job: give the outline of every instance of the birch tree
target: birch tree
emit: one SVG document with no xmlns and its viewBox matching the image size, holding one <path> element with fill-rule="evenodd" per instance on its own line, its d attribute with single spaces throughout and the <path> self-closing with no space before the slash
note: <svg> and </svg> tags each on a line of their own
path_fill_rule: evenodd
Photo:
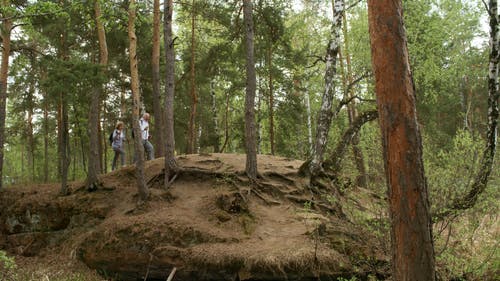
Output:
<svg viewBox="0 0 500 281">
<path fill-rule="evenodd" d="M 321 107 L 318 116 L 316 135 L 314 143 L 314 149 L 312 153 L 309 169 L 312 177 L 317 176 L 322 170 L 323 157 L 328 139 L 328 136 L 332 120 L 334 118 L 333 103 L 335 92 L 335 84 L 334 80 L 337 70 L 337 58 L 341 42 L 340 33 L 341 35 L 342 20 L 342 16 L 344 12 L 344 0 L 333 0 L 333 9 L 334 13 L 333 22 L 331 29 L 330 39 L 327 48 L 326 57 L 325 86 L 322 98 Z"/>
<path fill-rule="evenodd" d="M 386 0 L 368 0 L 368 9 L 372 65 L 375 76 L 375 86 L 379 116 L 379 122 L 382 134 L 385 170 L 389 193 L 389 214 L 391 223 L 392 279 L 400 281 L 430 281 L 435 280 L 435 263 L 431 222 L 429 208 L 427 185 L 424 173 L 424 167 L 422 157 L 422 143 L 416 113 L 415 89 L 410 69 L 405 30 L 403 24 L 402 1 Z"/>
</svg>

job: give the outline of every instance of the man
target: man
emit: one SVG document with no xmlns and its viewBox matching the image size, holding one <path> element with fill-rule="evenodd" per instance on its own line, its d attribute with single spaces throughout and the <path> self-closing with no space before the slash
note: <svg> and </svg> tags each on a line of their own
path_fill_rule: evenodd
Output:
<svg viewBox="0 0 500 281">
<path fill-rule="evenodd" d="M 145 112 L 140 120 L 140 126 L 142 142 L 143 143 L 144 149 L 147 155 L 147 160 L 153 160 L 154 158 L 154 148 L 150 141 L 149 140 L 150 137 L 149 132 L 149 126 L 150 114 Z"/>
</svg>

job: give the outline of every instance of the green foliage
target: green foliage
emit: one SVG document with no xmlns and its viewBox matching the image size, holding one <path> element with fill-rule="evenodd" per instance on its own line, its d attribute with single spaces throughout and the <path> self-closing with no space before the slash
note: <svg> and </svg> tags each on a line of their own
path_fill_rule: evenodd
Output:
<svg viewBox="0 0 500 281">
<path fill-rule="evenodd" d="M 498 264 L 499 257 L 498 246 L 498 217 L 499 207 L 497 203 L 500 197 L 499 184 L 499 171 L 493 171 L 488 187 L 475 207 L 463 213 L 457 218 L 449 218 L 434 225 L 436 257 L 439 266 L 438 271 L 443 279 L 462 278 L 469 280 L 483 279 L 492 274 L 491 270 Z M 484 143 L 479 136 L 473 134 L 468 131 L 460 130 L 454 138 L 450 148 L 444 149 L 439 149 L 426 137 L 424 143 L 424 151 L 425 169 L 429 184 L 430 198 L 433 212 L 438 212 L 449 205 L 457 198 L 461 198 L 467 193 L 478 170 L 484 147 Z"/>
<path fill-rule="evenodd" d="M 424 143 L 424 149 L 425 169 L 428 180 L 432 209 L 436 211 L 444 207 L 458 197 L 462 197 L 468 190 L 478 170 L 482 151 L 484 144 L 482 140 L 477 136 L 472 135 L 471 132 L 460 130 L 454 138 L 450 149 L 439 149 L 426 137 Z"/>
<path fill-rule="evenodd" d="M 6 252 L 1 250 L 0 251 L 0 268 L 2 268 L 6 270 L 11 270 L 16 268 L 16 264 L 14 260 L 14 258 L 8 256 Z"/>
<path fill-rule="evenodd" d="M 427 132 L 432 133 L 436 141 L 442 146 L 450 143 L 457 129 L 462 128 L 463 113 L 468 109 L 465 103 L 467 94 L 471 93 L 473 97 L 473 107 L 485 112 L 480 98 L 482 90 L 486 84 L 480 77 L 485 77 L 487 69 L 486 63 L 487 59 L 486 52 L 474 43 L 474 39 L 480 37 L 482 32 L 479 24 L 480 8 L 479 3 L 475 4 L 459 0 L 451 0 L 441 1 L 434 0 L 430 1 L 404 1 L 405 11 L 405 23 L 407 31 L 409 53 L 412 67 L 416 90 L 419 116 Z"/>
</svg>

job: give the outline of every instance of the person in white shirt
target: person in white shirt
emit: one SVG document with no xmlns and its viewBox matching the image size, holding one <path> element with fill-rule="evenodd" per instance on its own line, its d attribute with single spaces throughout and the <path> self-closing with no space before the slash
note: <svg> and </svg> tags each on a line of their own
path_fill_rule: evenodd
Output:
<svg viewBox="0 0 500 281">
<path fill-rule="evenodd" d="M 147 156 L 147 160 L 153 160 L 154 158 L 154 148 L 150 141 L 149 140 L 151 136 L 149 134 L 149 126 L 150 114 L 145 112 L 140 120 L 140 123 L 141 137 L 145 152 L 146 152 Z"/>
</svg>

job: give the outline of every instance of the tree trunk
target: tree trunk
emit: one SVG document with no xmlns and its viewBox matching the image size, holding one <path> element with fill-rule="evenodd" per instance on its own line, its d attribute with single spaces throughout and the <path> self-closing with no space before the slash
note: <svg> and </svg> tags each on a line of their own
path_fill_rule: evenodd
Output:
<svg viewBox="0 0 500 281">
<path fill-rule="evenodd" d="M 69 152 L 69 128 L 68 105 L 67 94 L 61 91 L 59 94 L 59 114 L 58 118 L 59 126 L 58 130 L 59 142 L 59 162 L 61 183 L 61 187 L 60 191 L 61 195 L 67 195 L 68 193 L 67 178 L 68 180 L 68 170 L 70 163 Z M 68 59 L 66 39 L 66 33 L 62 32 L 60 39 L 60 48 L 58 51 L 58 55 L 59 59 L 64 60 Z"/>
<path fill-rule="evenodd" d="M 107 173 L 107 169 L 108 157 L 107 148 L 108 138 L 109 134 L 103 130 L 103 124 L 107 124 L 106 115 L 106 107 L 101 101 L 101 105 L 102 109 L 100 115 L 99 113 L 98 122 L 98 131 L 100 136 L 99 141 L 99 153 L 101 156 L 99 158 L 101 162 L 101 172 L 106 174 Z M 101 118 L 101 113 L 103 117 Z"/>
<path fill-rule="evenodd" d="M 333 6 L 334 14 L 330 40 L 328 45 L 326 57 L 325 88 L 322 98 L 322 102 L 318 117 L 316 136 L 313 153 L 311 158 L 310 169 L 311 177 L 313 177 L 320 173 L 322 170 L 323 155 L 325 150 L 329 132 L 334 113 L 332 110 L 332 105 L 335 92 L 335 84 L 334 80 L 337 70 L 336 62 L 341 42 L 340 37 L 342 21 L 342 16 L 344 12 L 344 0 L 335 0 Z"/>
<path fill-rule="evenodd" d="M 43 127 L 44 149 L 44 157 L 43 178 L 43 182 L 48 184 L 49 176 L 49 121 L 49 108 L 48 93 L 44 91 L 43 94 Z M 41 80 L 46 80 L 46 70 L 42 66 L 41 73 Z"/>
<path fill-rule="evenodd" d="M 34 159 L 35 149 L 34 130 L 33 125 L 33 120 L 35 104 L 34 96 L 35 88 L 35 80 L 30 78 L 30 81 L 27 99 L 28 108 L 27 109 L 27 155 L 29 174 L 29 180 L 34 183 L 35 177 L 35 163 Z M 35 69 L 35 58 L 33 54 L 30 57 L 32 69 Z"/>
<path fill-rule="evenodd" d="M 7 97 L 7 82 L 8 76 L 9 62 L 11 47 L 11 33 L 13 26 L 12 20 L 6 15 L 4 20 L 1 22 L 3 23 L 0 27 L 1 36 L 2 40 L 2 60 L 0 68 L 0 191 L 3 186 L 3 170 L 4 154 L 5 132 L 6 107 Z M 2 0 L 3 7 L 10 7 L 10 0 Z"/>
<path fill-rule="evenodd" d="M 256 78 L 254 52 L 254 38 L 253 13 L 252 8 L 253 10 L 252 0 L 243 0 L 244 19 L 246 30 L 246 39 L 245 43 L 246 57 L 246 85 L 245 108 L 245 137 L 246 159 L 246 168 L 245 170 L 248 177 L 253 180 L 257 179 L 257 164 L 256 141 L 255 114 L 255 102 Z"/>
<path fill-rule="evenodd" d="M 386 176 L 389 192 L 389 212 L 391 221 L 392 271 L 392 279 L 400 281 L 430 281 L 435 280 L 435 264 L 431 220 L 429 212 L 428 194 L 422 157 L 422 143 L 416 113 L 415 90 L 410 69 L 405 30 L 403 24 L 402 5 L 401 1 L 385 0 L 368 0 L 368 8 L 372 61 L 372 65 L 375 76 L 375 84 L 384 155 Z"/>
<path fill-rule="evenodd" d="M 308 147 L 309 151 L 308 152 L 308 156 L 310 156 L 313 150 L 313 146 L 312 127 L 312 118 L 310 100 L 309 91 L 306 90 L 305 94 L 304 92 L 304 97 L 306 108 L 307 118 L 307 122 L 308 142 Z"/>
<path fill-rule="evenodd" d="M 66 97 L 66 93 L 61 92 L 59 98 L 60 106 L 61 122 L 60 135 L 61 133 L 60 152 L 61 180 L 61 188 L 60 193 L 63 195 L 67 195 L 69 190 L 67 185 L 68 175 L 68 170 L 70 163 L 69 144 L 69 127 L 68 106 L 68 102 Z"/>
<path fill-rule="evenodd" d="M 367 187 L 367 175 L 365 166 L 363 152 L 359 146 L 360 136 L 359 130 L 353 137 L 351 142 L 355 161 L 356 167 L 359 173 L 359 176 L 357 181 L 357 185 L 363 187 Z M 347 98 L 352 99 L 354 95 L 351 87 L 347 87 L 346 85 L 352 85 L 353 79 L 349 49 L 349 45 L 346 15 L 344 13 L 343 18 L 343 24 L 344 46 L 344 56 L 346 60 L 346 75 L 343 75 L 344 87 L 347 91 Z M 358 117 L 358 113 L 354 101 L 351 101 L 347 106 L 349 121 L 349 123 L 352 127 L 353 121 Z"/>
<path fill-rule="evenodd" d="M 195 9 L 195 0 L 192 0 L 191 34 L 191 45 L 190 70 L 191 90 L 190 88 L 191 104 L 191 108 L 188 129 L 187 154 L 192 154 L 194 150 L 195 138 L 195 131 L 196 127 L 195 122 L 197 108 L 198 98 L 196 93 L 195 70 L 195 42 L 195 16 L 196 18 Z"/>
<path fill-rule="evenodd" d="M 165 92 L 165 133 L 164 137 L 166 145 L 165 150 L 165 181 L 164 185 L 167 189 L 170 184 L 170 180 L 178 171 L 178 167 L 175 158 L 175 147 L 174 124 L 174 104 L 175 82 L 175 56 L 174 41 L 172 29 L 173 19 L 173 0 L 167 0 L 164 4 L 164 38 L 166 67 L 166 74 L 165 78 L 166 83 Z"/>
<path fill-rule="evenodd" d="M 261 154 L 262 152 L 262 120 L 264 119 L 262 111 L 262 101 L 264 97 L 264 91 L 261 87 L 261 82 L 260 84 L 261 79 L 259 79 L 259 85 L 257 88 L 257 97 L 256 111 L 257 109 L 256 116 L 257 114 L 256 119 L 257 119 L 256 124 L 256 148 L 257 154 Z"/>
<path fill-rule="evenodd" d="M 100 146 L 100 136 L 98 128 L 99 124 L 98 115 L 100 100 L 101 92 L 100 85 L 96 85 L 93 89 L 92 94 L 90 107 L 89 114 L 89 125 L 88 129 L 89 139 L 88 166 L 88 171 L 87 175 L 86 186 L 89 191 L 97 190 L 99 184 L 98 181 L 98 175 L 101 173 L 100 156 L 99 150 Z"/>
<path fill-rule="evenodd" d="M 267 51 L 268 69 L 269 75 L 268 79 L 269 87 L 269 126 L 270 142 L 271 154 L 273 155 L 275 154 L 274 127 L 274 93 L 273 84 L 272 65 L 272 43 L 270 43 L 271 45 L 268 49 Z"/>
<path fill-rule="evenodd" d="M 214 82 L 212 81 L 210 85 L 210 89 L 212 100 L 212 107 L 213 121 L 214 129 L 213 136 L 214 134 L 213 143 L 213 151 L 217 153 L 218 151 L 219 153 L 219 144 L 220 140 L 219 133 L 219 127 L 217 115 L 217 102 L 216 93 L 214 87 Z"/>
<path fill-rule="evenodd" d="M 340 140 L 337 144 L 335 148 L 330 156 L 328 161 L 325 161 L 325 167 L 332 171 L 334 174 L 338 174 L 341 168 L 341 163 L 343 159 L 348 146 L 352 141 L 354 137 L 358 134 L 362 126 L 366 123 L 370 121 L 375 120 L 378 116 L 377 111 L 368 111 L 361 115 L 351 122 L 350 126 L 343 134 Z"/>
<path fill-rule="evenodd" d="M 229 141 L 229 108 L 230 96 L 229 92 L 230 91 L 226 92 L 225 110 L 224 119 L 224 142 L 221 149 L 220 148 L 220 153 L 222 153 L 224 152 Z"/>
<path fill-rule="evenodd" d="M 165 151 L 164 126 L 164 115 L 162 111 L 162 104 L 160 90 L 160 21 L 160 0 L 154 0 L 153 21 L 153 34 L 152 57 L 152 88 L 153 103 L 154 125 L 155 139 L 154 137 L 155 149 L 155 157 L 163 157 L 165 154 L 164 149 Z"/>
<path fill-rule="evenodd" d="M 99 129 L 100 125 L 99 119 L 101 103 L 103 85 L 97 84 L 99 85 L 94 85 L 89 112 L 89 126 L 88 130 L 89 136 L 89 150 L 88 169 L 86 185 L 88 190 L 93 190 L 97 189 L 99 182 L 98 177 L 102 170 L 101 157 L 100 131 Z M 100 64 L 104 73 L 108 60 L 108 54 L 105 30 L 101 20 L 101 12 L 99 0 L 94 0 L 94 9 L 97 32 L 99 42 L 100 60 Z"/>
<path fill-rule="evenodd" d="M 81 157 L 82 165 L 81 167 L 84 169 L 87 165 L 85 152 L 85 148 L 84 144 L 83 139 L 82 129 L 80 125 L 80 118 L 77 110 L 74 104 L 73 103 L 73 108 L 72 108 L 75 115 L 75 117 L 74 115 L 76 123 L 75 125 L 76 129 L 76 133 L 80 142 Z"/>
<path fill-rule="evenodd" d="M 144 156 L 144 148 L 142 143 L 141 132 L 139 125 L 140 104 L 141 106 L 139 87 L 138 62 L 136 48 L 137 50 L 137 38 L 135 32 L 136 6 L 136 0 L 130 0 L 129 4 L 128 19 L 129 52 L 130 67 L 131 73 L 131 88 L 133 100 L 133 107 L 132 114 L 134 135 L 135 133 L 134 143 L 136 159 L 136 176 L 139 195 L 141 200 L 148 200 L 149 192 L 145 179 L 144 168 L 145 163 Z"/>
</svg>

